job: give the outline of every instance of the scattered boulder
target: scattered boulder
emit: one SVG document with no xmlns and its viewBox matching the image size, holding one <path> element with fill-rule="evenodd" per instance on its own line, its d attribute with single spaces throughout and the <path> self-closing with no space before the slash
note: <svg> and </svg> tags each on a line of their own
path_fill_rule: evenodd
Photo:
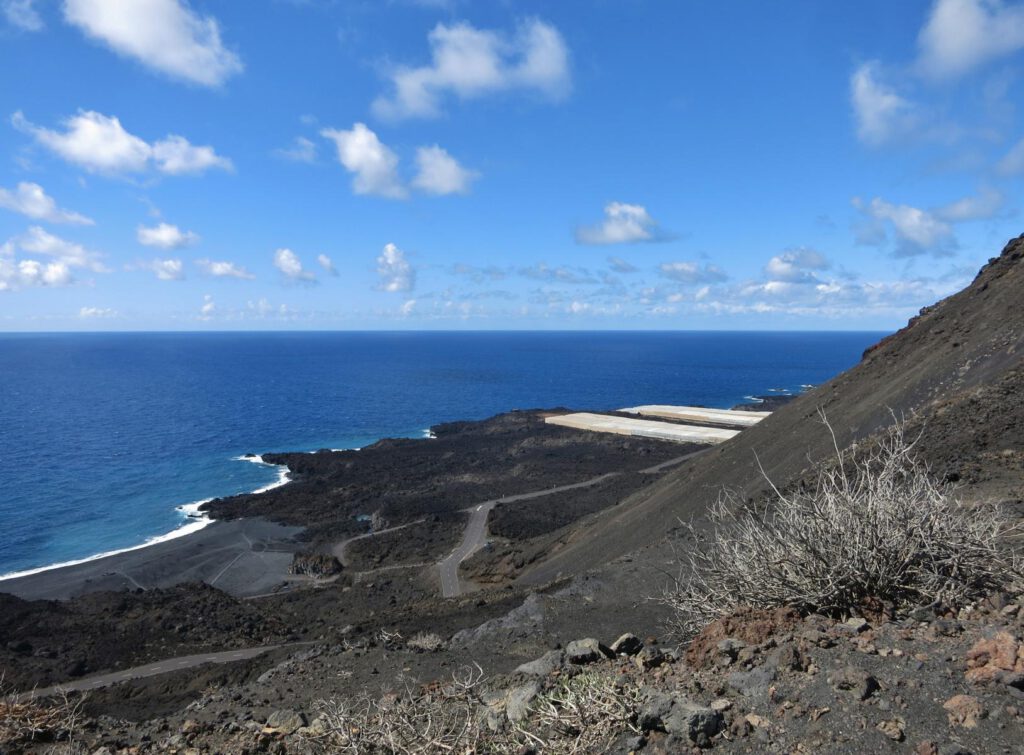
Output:
<svg viewBox="0 0 1024 755">
<path fill-rule="evenodd" d="M 685 738 L 700 747 L 708 747 L 711 743 L 710 739 L 721 730 L 723 721 L 721 713 L 713 708 L 697 705 L 685 698 L 673 696 L 662 692 L 648 690 L 645 701 L 639 712 L 638 723 L 642 731 L 661 731 Z"/>
<path fill-rule="evenodd" d="M 1024 672 L 1024 647 L 1013 635 L 1006 631 L 999 631 L 994 637 L 977 641 L 968 652 L 966 658 L 968 669 L 966 676 L 967 680 L 976 684 L 988 683 L 994 681 L 1001 681 L 1005 678 L 1012 678 L 1011 674 Z"/>
<path fill-rule="evenodd" d="M 877 679 L 869 673 L 851 666 L 847 666 L 831 675 L 829 681 L 832 687 L 838 691 L 846 691 L 851 693 L 859 700 L 867 700 L 880 688 Z"/>
<path fill-rule="evenodd" d="M 621 655 L 633 656 L 640 652 L 644 645 L 642 641 L 634 635 L 630 633 L 626 633 L 622 635 L 611 644 L 610 649 L 616 656 Z"/>
<path fill-rule="evenodd" d="M 532 681 L 510 691 L 506 698 L 505 710 L 509 721 L 515 723 L 522 720 L 528 715 L 529 705 L 540 692 L 541 687 L 539 681 Z"/>
<path fill-rule="evenodd" d="M 947 712 L 950 726 L 957 726 L 965 728 L 975 728 L 980 720 L 987 716 L 987 711 L 978 699 L 972 696 L 960 694 L 951 698 L 944 703 L 943 707 Z"/>
<path fill-rule="evenodd" d="M 530 676 L 544 677 L 549 675 L 563 666 L 566 655 L 564 651 L 558 650 L 552 650 L 537 659 L 521 664 L 514 672 Z"/>
<path fill-rule="evenodd" d="M 640 670 L 648 670 L 662 665 L 667 659 L 664 653 L 663 654 L 657 646 L 649 645 L 642 648 L 634 657 L 634 661 Z"/>
<path fill-rule="evenodd" d="M 305 715 L 301 712 L 281 709 L 271 713 L 266 722 L 266 729 L 271 730 L 272 733 L 277 733 L 289 735 L 306 726 L 307 722 Z"/>
<path fill-rule="evenodd" d="M 583 665 L 595 662 L 599 660 L 603 657 L 613 657 L 614 654 L 597 640 L 593 638 L 586 638 L 570 642 L 566 649 L 566 657 L 569 662 L 579 665 Z"/>
<path fill-rule="evenodd" d="M 746 697 L 762 696 L 767 695 L 770 685 L 776 678 L 776 670 L 772 667 L 761 667 L 747 672 L 736 672 L 729 674 L 727 682 L 728 686 L 740 694 Z"/>
</svg>

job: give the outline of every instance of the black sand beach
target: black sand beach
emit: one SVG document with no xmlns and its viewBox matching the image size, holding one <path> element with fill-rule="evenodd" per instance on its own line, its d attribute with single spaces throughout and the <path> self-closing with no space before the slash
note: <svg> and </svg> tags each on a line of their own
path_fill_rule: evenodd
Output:
<svg viewBox="0 0 1024 755">
<path fill-rule="evenodd" d="M 265 593 L 280 585 L 286 576 L 294 552 L 300 547 L 293 539 L 303 528 L 278 525 L 256 517 L 226 522 L 215 522 L 197 532 L 137 549 L 73 565 L 55 568 L 24 576 L 0 581 L 0 591 L 26 599 L 66 599 L 86 593 L 106 590 L 145 589 L 168 587 L 185 582 L 206 582 L 238 598 Z"/>
</svg>

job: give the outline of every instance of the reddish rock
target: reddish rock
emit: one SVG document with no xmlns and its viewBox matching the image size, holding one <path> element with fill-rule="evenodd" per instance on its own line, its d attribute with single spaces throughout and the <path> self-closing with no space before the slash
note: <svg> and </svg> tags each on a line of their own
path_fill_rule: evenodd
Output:
<svg viewBox="0 0 1024 755">
<path fill-rule="evenodd" d="M 1005 631 L 1001 631 L 992 638 L 980 640 L 974 644 L 968 652 L 966 658 L 968 670 L 966 674 L 967 680 L 973 683 L 986 683 L 996 680 L 1005 672 L 1024 672 L 1024 648 L 1014 636 Z"/>
<path fill-rule="evenodd" d="M 694 639 L 687 650 L 686 661 L 695 668 L 713 668 L 720 654 L 718 647 L 719 643 L 727 639 L 739 640 L 749 645 L 758 645 L 774 635 L 792 630 L 802 622 L 798 612 L 793 608 L 765 609 L 742 608 L 713 622 L 703 629 Z"/>
<path fill-rule="evenodd" d="M 943 708 L 947 711 L 950 726 L 960 726 L 966 728 L 975 728 L 980 720 L 986 716 L 987 712 L 977 698 L 967 695 L 956 695 L 943 704 Z"/>
</svg>

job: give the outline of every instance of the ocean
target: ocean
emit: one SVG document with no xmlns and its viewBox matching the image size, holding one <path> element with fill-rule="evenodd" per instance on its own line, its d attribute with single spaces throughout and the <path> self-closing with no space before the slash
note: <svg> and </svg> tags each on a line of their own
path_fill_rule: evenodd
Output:
<svg viewBox="0 0 1024 755">
<path fill-rule="evenodd" d="M 135 546 L 202 525 L 186 517 L 187 505 L 213 497 L 252 491 L 281 482 L 278 468 L 245 461 L 244 455 L 275 451 L 357 448 L 383 437 L 424 437 L 432 424 L 459 419 L 481 419 L 513 408 L 564 407 L 601 410 L 646 403 L 691 404 L 728 408 L 750 396 L 819 384 L 852 365 L 884 333 L 716 332 L 348 332 L 336 333 L 1 334 L 0 347 L 0 574 L 24 571 Z"/>
</svg>

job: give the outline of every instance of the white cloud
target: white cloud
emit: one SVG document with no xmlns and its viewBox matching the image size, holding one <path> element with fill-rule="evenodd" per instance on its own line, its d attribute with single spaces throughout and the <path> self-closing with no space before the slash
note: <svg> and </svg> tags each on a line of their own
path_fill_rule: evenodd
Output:
<svg viewBox="0 0 1024 755">
<path fill-rule="evenodd" d="M 994 59 L 1014 53 L 1024 47 L 1024 6 L 1020 3 L 1007 3 L 1002 0 L 936 0 L 931 13 L 918 38 L 919 52 L 917 67 L 925 75 L 936 78 L 946 78 L 960 76 Z"/>
<path fill-rule="evenodd" d="M 394 152 L 380 142 L 376 134 L 364 124 L 356 122 L 351 130 L 323 129 L 321 135 L 333 141 L 336 145 L 339 161 L 353 176 L 353 190 L 358 194 L 376 195 L 391 198 L 403 198 L 408 195 L 397 174 L 398 159 Z"/>
<path fill-rule="evenodd" d="M 119 312 L 116 309 L 91 307 L 83 306 L 79 311 L 78 316 L 82 319 L 104 319 L 115 318 L 119 316 Z"/>
<path fill-rule="evenodd" d="M 449 93 L 465 101 L 491 93 L 519 89 L 534 90 L 554 99 L 566 94 L 570 86 L 568 50 L 560 33 L 553 26 L 535 19 L 523 25 L 512 38 L 490 31 L 477 29 L 465 22 L 452 25 L 438 24 L 428 35 L 432 60 L 430 65 L 413 68 L 399 67 L 390 75 L 394 88 L 392 95 L 379 97 L 373 104 L 373 110 L 380 117 L 395 119 L 407 117 L 435 117 L 441 114 L 442 101 Z"/>
<path fill-rule="evenodd" d="M 52 234 L 37 226 L 33 226 L 23 235 L 15 239 L 16 245 L 26 252 L 54 257 L 69 267 L 86 269 L 96 272 L 108 272 L 107 268 L 100 262 L 100 255 L 95 252 L 88 250 L 79 244 L 65 240 Z"/>
<path fill-rule="evenodd" d="M 216 305 L 211 295 L 207 294 L 204 297 L 204 301 L 200 308 L 199 320 L 211 320 L 216 311 Z"/>
<path fill-rule="evenodd" d="M 77 244 L 57 237 L 34 225 L 25 233 L 10 239 L 0 247 L 0 291 L 11 291 L 26 287 L 41 286 L 51 287 L 68 285 L 74 282 L 73 269 L 82 269 L 94 272 L 108 272 L 100 260 L 100 255 Z M 18 258 L 19 253 L 53 258 L 49 263 L 22 256 Z"/>
<path fill-rule="evenodd" d="M 803 247 L 786 250 L 780 255 L 773 256 L 765 266 L 764 272 L 772 281 L 794 282 L 801 283 L 818 281 L 815 271 L 827 270 L 831 265 L 824 256 L 815 250 Z"/>
<path fill-rule="evenodd" d="M 659 273 L 664 277 L 683 283 L 691 284 L 720 282 L 726 280 L 728 276 L 717 266 L 709 264 L 700 265 L 699 263 L 687 261 L 671 262 L 659 264 Z"/>
<path fill-rule="evenodd" d="M 156 258 L 142 266 L 155 273 L 156 277 L 160 280 L 172 281 L 183 280 L 185 276 L 183 261 L 175 258 L 167 259 Z"/>
<path fill-rule="evenodd" d="M 42 19 L 34 6 L 34 0 L 0 0 L 0 9 L 8 23 L 25 31 L 40 31 L 44 25 Z"/>
<path fill-rule="evenodd" d="M 605 221 L 595 226 L 584 226 L 577 228 L 575 236 L 578 243 L 587 244 L 607 244 L 630 243 L 659 240 L 657 224 L 643 206 L 610 201 L 604 208 Z"/>
<path fill-rule="evenodd" d="M 169 175 L 202 172 L 210 168 L 233 169 L 230 160 L 217 155 L 211 146 L 194 146 L 183 137 L 174 134 L 151 144 L 125 130 L 118 118 L 93 111 L 82 110 L 64 121 L 65 130 L 61 132 L 38 126 L 28 121 L 19 110 L 12 117 L 12 123 L 16 128 L 33 136 L 36 141 L 65 160 L 92 172 L 108 174 L 127 173 L 142 173 L 152 168 Z"/>
<path fill-rule="evenodd" d="M 256 277 L 244 268 L 227 261 L 217 261 L 205 259 L 196 260 L 195 264 L 199 267 L 204 274 L 214 277 L 224 277 L 240 279 L 253 279 Z"/>
<path fill-rule="evenodd" d="M 1004 202 L 1004 195 L 997 190 L 990 188 L 983 188 L 978 195 L 965 197 L 939 208 L 934 211 L 935 216 L 942 220 L 950 222 L 962 222 L 990 218 L 996 215 L 1002 207 Z"/>
<path fill-rule="evenodd" d="M 952 226 L 929 211 L 907 205 L 896 205 L 877 197 L 866 203 L 857 198 L 853 199 L 853 205 L 871 219 L 891 226 L 900 244 L 896 250 L 897 256 L 912 256 L 923 253 L 944 254 L 957 246 Z"/>
<path fill-rule="evenodd" d="M 333 262 L 329 256 L 325 254 L 320 254 L 317 258 L 318 263 L 326 272 L 328 274 L 332 276 L 338 276 L 339 274 Z"/>
<path fill-rule="evenodd" d="M 1020 139 L 997 164 L 997 171 L 1003 175 L 1019 175 L 1024 174 L 1024 139 Z"/>
<path fill-rule="evenodd" d="M 196 243 L 199 239 L 198 235 L 190 231 L 182 231 L 176 226 L 162 221 L 158 225 L 151 227 L 141 226 L 137 227 L 137 239 L 140 244 L 165 249 L 176 249 Z"/>
<path fill-rule="evenodd" d="M 415 286 L 416 271 L 406 259 L 404 252 L 392 243 L 386 244 L 377 260 L 377 272 L 380 278 L 379 287 L 382 291 L 393 292 L 411 291 Z"/>
<path fill-rule="evenodd" d="M 871 145 L 881 145 L 907 131 L 914 122 L 915 108 L 910 102 L 899 95 L 890 87 L 880 81 L 877 62 L 870 62 L 862 65 L 851 75 L 850 86 L 851 99 L 857 126 L 858 137 L 864 142 Z"/>
<path fill-rule="evenodd" d="M 217 155 L 212 146 L 195 146 L 182 136 L 170 135 L 164 139 L 154 143 L 152 147 L 152 158 L 160 172 L 171 175 L 194 174 L 203 172 L 211 168 L 218 168 L 229 171 L 233 169 L 232 161 Z"/>
<path fill-rule="evenodd" d="M 585 268 L 573 268 L 565 266 L 550 267 L 547 263 L 541 262 L 533 266 L 523 267 L 518 270 L 519 274 L 529 279 L 569 284 L 594 284 L 599 281 Z"/>
<path fill-rule="evenodd" d="M 462 167 L 447 151 L 437 145 L 417 148 L 416 159 L 418 173 L 411 183 L 415 188 L 430 194 L 441 195 L 457 193 L 462 194 L 468 193 L 470 185 L 480 174 Z"/>
<path fill-rule="evenodd" d="M 412 314 L 417 303 L 416 299 L 410 299 L 405 301 L 400 308 L 400 312 L 401 316 L 406 317 Z"/>
<path fill-rule="evenodd" d="M 309 163 L 315 163 L 317 151 L 315 143 L 308 138 L 299 136 L 295 138 L 291 147 L 274 150 L 274 154 L 285 159 L 296 162 Z"/>
<path fill-rule="evenodd" d="M 24 287 L 43 286 L 51 287 L 67 285 L 73 282 L 73 277 L 67 265 L 60 261 L 45 263 L 29 259 L 17 260 L 0 257 L 0 292 L 17 290 Z"/>
<path fill-rule="evenodd" d="M 231 76 L 243 70 L 242 62 L 235 53 L 225 48 L 221 40 L 219 24 L 212 16 L 203 16 L 196 13 L 182 0 L 64 0 L 64 15 L 66 20 L 79 28 L 88 36 L 104 44 L 120 55 L 136 59 L 147 66 L 175 78 L 202 85 L 214 87 L 222 84 Z"/>
<path fill-rule="evenodd" d="M 273 261 L 274 266 L 288 279 L 296 281 L 302 281 L 311 282 L 315 280 L 315 276 L 311 272 L 304 270 L 301 262 L 298 257 L 292 250 L 285 248 L 281 248 L 275 251 Z"/>
<path fill-rule="evenodd" d="M 54 223 L 93 225 L 95 221 L 78 213 L 63 209 L 58 207 L 54 199 L 45 193 L 44 189 L 39 184 L 28 182 L 20 182 L 15 190 L 10 190 L 0 187 L 0 206 L 22 214 L 33 219 Z"/>
</svg>

